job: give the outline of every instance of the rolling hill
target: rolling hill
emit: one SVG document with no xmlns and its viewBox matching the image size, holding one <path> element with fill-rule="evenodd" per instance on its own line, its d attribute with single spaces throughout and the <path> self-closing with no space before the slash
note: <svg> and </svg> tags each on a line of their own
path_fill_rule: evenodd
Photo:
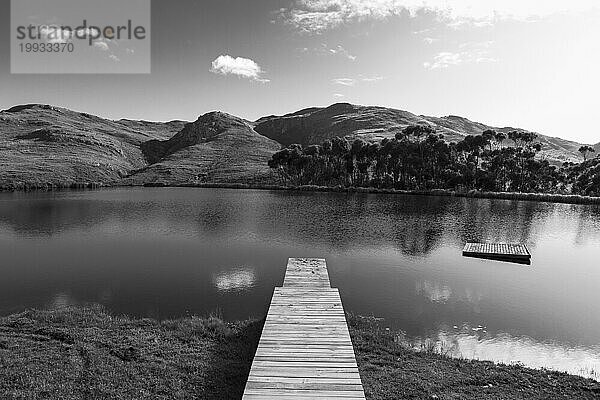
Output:
<svg viewBox="0 0 600 400">
<path fill-rule="evenodd" d="M 338 136 L 353 138 L 360 137 L 366 140 L 380 140 L 384 138 L 391 138 L 407 126 L 413 124 L 426 123 L 431 125 L 449 141 L 456 141 L 468 135 L 479 134 L 488 129 L 494 129 L 499 131 L 508 132 L 516 129 L 511 127 L 493 127 L 482 123 L 474 122 L 460 116 L 435 117 L 416 115 L 406 111 L 374 106 L 363 106 L 344 103 L 338 103 L 325 108 L 310 108 L 281 116 L 272 116 L 261 118 L 255 122 L 255 130 L 259 133 L 286 145 L 294 143 L 299 143 L 304 145 L 321 143 L 325 140 Z M 583 161 L 578 151 L 581 144 L 563 139 L 539 135 L 538 139 L 543 145 L 541 156 L 546 158 L 554 164 L 559 165 L 566 161 L 577 162 Z"/>
<path fill-rule="evenodd" d="M 153 140 L 142 144 L 141 148 L 150 165 L 138 171 L 134 171 L 131 176 L 125 179 L 123 183 L 134 184 L 160 183 L 167 184 L 202 183 L 257 183 L 269 181 L 271 173 L 267 163 L 273 153 L 281 148 L 280 144 L 257 133 L 245 120 L 220 112 L 211 112 L 200 117 L 195 122 L 186 124 L 182 130 L 169 140 Z"/>
<path fill-rule="evenodd" d="M 271 155 L 282 147 L 277 143 L 256 133 L 247 121 L 224 113 L 216 112 L 205 114 L 192 123 L 173 121 L 167 123 L 127 120 L 114 121 L 49 105 L 31 104 L 16 106 L 0 112 L 0 188 L 11 189 L 43 188 L 51 186 L 63 187 L 91 183 L 107 185 L 124 184 L 177 184 L 195 182 L 267 182 L 271 173 L 266 163 Z"/>
<path fill-rule="evenodd" d="M 477 134 L 491 128 L 507 132 L 514 128 L 495 128 L 457 116 L 437 117 L 421 116 L 395 109 L 338 103 L 325 108 L 310 108 L 281 116 L 268 116 L 252 122 L 221 112 L 206 113 L 190 124 L 182 121 L 160 122 L 137 121 L 124 119 L 116 121 L 49 105 L 33 104 L 16 106 L 0 112 L 0 189 L 22 189 L 53 186 L 66 187 L 83 183 L 100 183 L 104 185 L 125 184 L 139 185 L 148 184 L 230 183 L 268 183 L 272 178 L 267 162 L 272 154 L 284 146 L 294 143 L 317 144 L 337 136 L 373 140 L 391 137 L 410 124 L 427 123 L 433 126 L 449 140 L 456 141 L 467 135 Z M 565 161 L 579 162 L 583 159 L 577 151 L 581 145 L 571 141 L 539 135 L 543 146 L 542 156 L 558 166 Z M 595 146 L 600 153 L 600 143 Z"/>
<path fill-rule="evenodd" d="M 0 187 L 11 188 L 44 187 L 48 185 L 67 186 L 76 183 L 86 183 L 93 182 L 107 184 L 117 184 L 133 170 L 143 167 L 146 163 L 140 147 L 142 143 L 152 139 L 161 139 L 170 137 L 183 128 L 183 122 L 179 121 L 160 123 L 137 121 L 113 121 L 86 114 L 48 105 L 32 104 L 17 106 L 0 112 Z"/>
</svg>

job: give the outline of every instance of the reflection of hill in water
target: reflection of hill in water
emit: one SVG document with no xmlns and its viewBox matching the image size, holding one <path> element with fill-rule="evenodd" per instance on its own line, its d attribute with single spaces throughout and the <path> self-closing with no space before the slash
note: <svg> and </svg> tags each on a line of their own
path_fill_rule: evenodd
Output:
<svg viewBox="0 0 600 400">
<path fill-rule="evenodd" d="M 31 236 L 48 236 L 75 230 L 100 230 L 106 233 L 134 231 L 140 234 L 170 233 L 175 232 L 193 236 L 232 239 L 243 239 L 331 248 L 342 251 L 355 248 L 384 247 L 395 248 L 409 256 L 427 255 L 441 247 L 460 247 L 466 241 L 516 242 L 533 243 L 550 220 L 565 218 L 577 225 L 578 241 L 583 240 L 583 233 L 600 230 L 600 220 L 598 211 L 587 206 L 480 199 L 386 195 L 350 195 L 335 193 L 307 193 L 198 189 L 124 189 L 115 191 L 79 192 L 63 192 L 58 195 L 47 194 L 15 195 L 15 201 L 6 200 L 9 196 L 0 201 L 0 222 L 10 227 L 13 231 Z"/>
<path fill-rule="evenodd" d="M 59 201 L 49 198 L 36 199 L 27 197 L 21 194 L 13 201 L 4 199 L 0 203 L 0 223 L 8 225 L 13 231 L 31 236 L 39 236 L 52 235 L 58 232 L 75 226 L 79 227 L 92 226 L 101 222 L 106 216 L 94 201 L 83 200 Z"/>
</svg>

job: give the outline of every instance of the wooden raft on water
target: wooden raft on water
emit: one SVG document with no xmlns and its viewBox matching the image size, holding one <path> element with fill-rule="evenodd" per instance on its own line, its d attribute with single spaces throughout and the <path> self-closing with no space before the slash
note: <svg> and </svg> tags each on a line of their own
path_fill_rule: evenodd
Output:
<svg viewBox="0 0 600 400">
<path fill-rule="evenodd" d="M 524 244 L 489 243 L 466 243 L 466 244 L 463 250 L 463 256 L 494 259 L 508 261 L 526 263 L 530 263 L 531 255 Z"/>
<path fill-rule="evenodd" d="M 258 399 L 365 399 L 364 393 L 338 289 L 331 289 L 325 259 L 305 259 L 289 258 L 283 286 L 275 288 L 266 320 L 243 395 L 243 400 Z"/>
</svg>

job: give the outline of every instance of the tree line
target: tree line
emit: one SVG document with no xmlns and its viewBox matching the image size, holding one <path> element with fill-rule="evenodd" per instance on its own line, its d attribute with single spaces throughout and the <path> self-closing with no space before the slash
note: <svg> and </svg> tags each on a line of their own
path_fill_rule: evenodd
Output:
<svg viewBox="0 0 600 400">
<path fill-rule="evenodd" d="M 306 185 L 384 188 L 406 190 L 427 190 L 438 189 L 541 193 L 569 193 L 589 195 L 600 195 L 600 159 L 590 157 L 595 149 L 584 145 L 580 150 L 585 160 L 582 164 L 566 163 L 559 169 L 538 155 L 542 147 L 534 133 L 516 130 L 506 133 L 493 130 L 488 130 L 479 135 L 468 136 L 457 142 L 448 142 L 429 125 L 413 125 L 405 128 L 392 139 L 385 139 L 380 142 L 370 142 L 360 139 L 352 141 L 339 137 L 324 142 L 320 145 L 303 146 L 294 144 L 274 154 L 268 164 L 276 172 L 282 184 L 296 186 Z"/>
</svg>

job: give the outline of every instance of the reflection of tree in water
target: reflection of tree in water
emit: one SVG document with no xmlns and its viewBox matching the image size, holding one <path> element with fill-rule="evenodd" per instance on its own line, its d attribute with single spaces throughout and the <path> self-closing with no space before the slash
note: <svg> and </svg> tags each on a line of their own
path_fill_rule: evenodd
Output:
<svg viewBox="0 0 600 400">
<path fill-rule="evenodd" d="M 576 219 L 577 223 L 575 242 L 578 245 L 585 245 L 591 239 L 598 241 L 600 237 L 600 207 L 591 205 L 570 205 L 570 211 L 578 214 Z"/>
<path fill-rule="evenodd" d="M 72 195 L 31 194 L 0 202 L 0 221 L 18 232 L 24 232 L 30 235 L 51 235 L 69 230 L 90 229 L 95 226 L 106 225 L 106 229 L 152 231 L 195 233 L 198 237 L 209 236 L 228 239 L 252 232 L 259 241 L 275 241 L 292 245 L 329 247 L 343 252 L 357 248 L 395 248 L 409 256 L 425 256 L 443 246 L 459 248 L 467 241 L 521 242 L 534 243 L 547 221 L 558 216 L 577 224 L 577 243 L 583 243 L 596 232 L 600 232 L 600 212 L 598 207 L 517 201 L 419 196 L 220 190 L 202 189 L 182 191 L 174 189 L 164 192 L 142 191 L 138 193 L 129 191 L 76 193 Z"/>
<path fill-rule="evenodd" d="M 337 249 L 344 249 L 355 243 L 375 242 L 378 236 L 364 227 L 372 213 L 372 209 L 375 205 L 365 196 L 357 196 L 327 193 L 313 193 L 271 192 L 269 201 L 263 201 L 261 209 L 257 211 L 257 229 L 266 240 L 309 245 L 325 245 Z"/>
<path fill-rule="evenodd" d="M 396 209 L 396 214 L 392 217 L 395 221 L 394 232 L 394 245 L 403 253 L 410 256 L 421 256 L 428 255 L 442 244 L 444 233 L 446 227 L 444 222 L 449 206 L 453 202 L 449 199 L 438 197 L 423 197 L 409 196 L 402 199 L 402 209 Z"/>
<path fill-rule="evenodd" d="M 267 202 L 259 213 L 261 233 L 287 242 L 327 246 L 343 251 L 361 247 L 392 247 L 409 256 L 426 256 L 442 246 L 460 248 L 468 241 L 515 242 L 534 244 L 545 228 L 546 222 L 554 218 L 557 208 L 564 205 L 535 202 L 461 198 L 386 195 L 290 193 L 283 192 L 272 194 L 274 201 Z M 271 210 L 274 202 L 279 208 L 276 219 L 272 217 Z"/>
<path fill-rule="evenodd" d="M 463 243 L 470 241 L 516 243 L 531 243 L 535 224 L 543 222 L 551 212 L 553 206 L 547 203 L 482 199 L 472 199 L 462 198 L 458 204 L 457 208 L 453 213 L 455 218 L 459 225 L 458 235 Z"/>
<path fill-rule="evenodd" d="M 404 226 L 396 232 L 396 244 L 403 253 L 410 256 L 426 255 L 436 249 L 443 235 L 443 227 L 439 226 L 427 226 L 427 223 L 416 223 L 418 224 Z"/>
<path fill-rule="evenodd" d="M 404 253 L 415 256 L 429 253 L 437 247 L 443 236 L 443 222 L 445 210 L 449 199 L 430 197 L 404 196 L 378 196 L 358 194 L 353 195 L 339 194 L 310 194 L 274 193 L 280 218 L 272 218 L 272 204 L 266 204 L 261 216 L 261 233 L 294 243 L 300 242 L 307 245 L 323 245 L 339 250 L 349 250 L 359 247 L 376 247 L 387 246 L 397 248 Z"/>
</svg>

